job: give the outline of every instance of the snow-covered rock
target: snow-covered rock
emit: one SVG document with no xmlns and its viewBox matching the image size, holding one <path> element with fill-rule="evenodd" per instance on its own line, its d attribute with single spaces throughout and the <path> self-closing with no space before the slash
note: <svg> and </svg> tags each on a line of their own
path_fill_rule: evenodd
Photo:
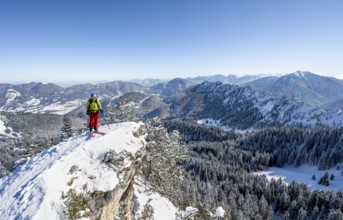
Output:
<svg viewBox="0 0 343 220">
<path fill-rule="evenodd" d="M 131 123 L 113 124 L 103 130 L 108 134 L 103 136 L 96 134 L 91 140 L 85 135 L 79 135 L 57 145 L 29 159 L 9 175 L 0 180 L 0 213 L 1 219 L 66 219 L 67 199 L 68 191 L 89 196 L 93 200 L 83 213 L 89 212 L 93 215 L 105 219 L 109 218 L 108 213 L 118 213 L 119 203 L 116 199 L 122 199 L 123 194 L 133 180 L 136 165 L 140 158 L 145 145 L 144 137 L 134 134 L 142 124 L 130 122 Z M 137 203 L 144 205 L 149 198 L 155 211 L 154 219 L 173 219 L 176 209 L 167 199 L 155 193 L 150 194 L 139 191 L 136 185 Z M 89 219 L 86 215 L 83 219 Z"/>
</svg>

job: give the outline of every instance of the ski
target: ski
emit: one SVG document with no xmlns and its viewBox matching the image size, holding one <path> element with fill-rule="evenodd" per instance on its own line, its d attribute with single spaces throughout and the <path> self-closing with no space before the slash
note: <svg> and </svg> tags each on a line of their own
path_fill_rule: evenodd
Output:
<svg viewBox="0 0 343 220">
<path fill-rule="evenodd" d="M 108 133 L 102 132 L 87 132 L 86 136 L 87 136 L 86 140 L 88 140 L 92 138 L 92 137 L 96 137 L 95 136 L 94 134 L 98 134 L 103 136 L 104 135 Z"/>
<path fill-rule="evenodd" d="M 97 134 L 104 135 L 107 133 L 103 132 L 95 132 L 92 134 Z"/>
<path fill-rule="evenodd" d="M 86 140 L 90 140 L 93 136 L 94 138 L 94 134 L 89 132 L 87 132 L 86 135 Z"/>
</svg>

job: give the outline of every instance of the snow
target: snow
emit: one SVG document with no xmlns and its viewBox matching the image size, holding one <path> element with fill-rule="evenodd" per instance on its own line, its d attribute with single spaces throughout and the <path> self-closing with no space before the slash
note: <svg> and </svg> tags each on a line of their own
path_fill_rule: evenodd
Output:
<svg viewBox="0 0 343 220">
<path fill-rule="evenodd" d="M 5 131 L 7 129 L 3 121 L 0 119 L 0 134 L 6 135 L 4 134 L 6 134 Z"/>
<path fill-rule="evenodd" d="M 297 71 L 293 73 L 294 75 L 299 77 L 302 78 L 306 79 L 306 72 L 301 71 Z"/>
<path fill-rule="evenodd" d="M 196 122 L 199 124 L 200 124 L 212 126 L 216 126 L 216 127 L 220 126 L 220 120 L 216 120 L 209 118 L 205 119 L 201 119 Z"/>
<path fill-rule="evenodd" d="M 34 98 L 30 100 L 25 102 L 24 104 L 28 106 L 35 106 L 39 105 L 41 101 L 38 99 Z"/>
<path fill-rule="evenodd" d="M 176 207 L 167 199 L 163 197 L 157 193 L 147 191 L 140 185 L 142 184 L 135 184 L 134 187 L 138 202 L 136 205 L 136 210 L 138 214 L 136 217 L 139 217 L 144 208 L 144 205 L 151 199 L 150 203 L 154 209 L 154 219 L 173 220 L 175 219 L 175 215 L 178 211 Z"/>
<path fill-rule="evenodd" d="M 0 117 L 0 134 L 5 134 L 6 127 L 4 123 Z"/>
<path fill-rule="evenodd" d="M 175 219 L 177 220 L 190 219 L 191 215 L 192 217 L 197 211 L 198 213 L 198 209 L 191 206 L 187 206 L 185 210 L 180 212 L 178 217 Z"/>
<path fill-rule="evenodd" d="M 21 96 L 21 93 L 13 89 L 8 89 L 6 93 L 5 98 L 7 99 L 6 104 L 8 104 L 14 101 L 14 99 Z"/>
<path fill-rule="evenodd" d="M 228 126 L 223 126 L 220 124 L 220 120 L 216 120 L 209 118 L 205 119 L 201 119 L 197 121 L 197 123 L 202 125 L 211 126 L 217 127 L 223 130 L 224 132 L 233 131 L 237 133 L 244 134 L 248 132 L 250 132 L 256 130 L 252 128 L 243 130 L 241 129 L 232 128 Z"/>
<path fill-rule="evenodd" d="M 83 186 L 87 185 L 87 191 L 91 192 L 96 191 L 105 191 L 112 190 L 119 182 L 119 175 L 116 171 L 102 162 L 104 154 L 113 148 L 117 153 L 124 150 L 130 153 L 134 154 L 143 146 L 144 138 L 133 136 L 133 131 L 137 130 L 140 124 L 131 122 L 129 123 L 115 124 L 101 129 L 108 134 L 104 136 L 99 135 L 87 141 L 85 135 L 76 136 L 49 149 L 27 160 L 27 162 L 18 168 L 8 176 L 0 179 L 0 213 L 1 219 L 63 219 L 63 211 L 64 205 L 61 199 L 62 192 L 66 193 L 70 189 L 74 189 L 81 192 Z M 153 198 L 156 203 L 163 200 L 154 194 Z M 70 172 L 72 166 L 77 167 L 74 172 Z"/>
<path fill-rule="evenodd" d="M 275 103 L 271 100 L 268 100 L 267 104 L 266 102 L 265 104 L 261 109 L 262 112 L 270 112 L 273 108 Z"/>
<path fill-rule="evenodd" d="M 4 116 L 0 116 L 0 135 L 6 136 L 9 137 L 18 136 L 16 137 L 21 136 L 17 133 L 13 132 L 13 129 L 10 127 L 6 127 L 5 122 L 7 120 Z M 7 134 L 6 132 L 7 130 Z"/>
<path fill-rule="evenodd" d="M 225 218 L 224 217 L 225 213 L 224 209 L 220 206 L 216 209 L 215 217 Z"/>
<path fill-rule="evenodd" d="M 72 100 L 74 101 L 65 102 L 67 103 L 56 102 L 50 105 L 43 108 L 42 111 L 44 112 L 53 113 L 51 114 L 63 115 L 68 113 L 81 106 L 83 102 L 80 100 Z"/>
<path fill-rule="evenodd" d="M 41 99 L 33 98 L 31 96 L 31 99 L 27 101 L 23 102 L 13 102 L 13 100 L 17 97 L 11 96 L 11 98 L 7 100 L 7 106 L 4 106 L 0 107 L 1 110 L 5 110 L 8 112 L 19 112 L 21 111 L 33 113 L 47 113 L 60 115 L 64 115 L 70 112 L 83 105 L 84 101 L 79 99 L 66 102 L 63 102 L 54 100 L 54 102 L 45 106 L 42 102 L 42 99 L 47 99 L 48 98 L 41 98 Z"/>
<path fill-rule="evenodd" d="M 337 168 L 332 168 L 328 170 L 329 174 L 333 173 L 335 176 L 334 180 L 330 180 L 330 186 L 326 186 L 317 184 L 319 180 L 324 174 L 327 170 L 318 170 L 318 166 L 303 165 L 297 168 L 289 166 L 283 167 L 284 168 L 271 167 L 266 171 L 257 172 L 254 174 L 262 175 L 266 175 L 268 180 L 281 178 L 283 182 L 289 184 L 293 181 L 300 183 L 304 183 L 308 185 L 311 189 L 316 190 L 316 189 L 323 190 L 332 190 L 336 191 L 343 190 L 343 177 L 340 170 L 335 169 Z M 313 175 L 315 174 L 316 180 L 312 180 Z"/>
</svg>

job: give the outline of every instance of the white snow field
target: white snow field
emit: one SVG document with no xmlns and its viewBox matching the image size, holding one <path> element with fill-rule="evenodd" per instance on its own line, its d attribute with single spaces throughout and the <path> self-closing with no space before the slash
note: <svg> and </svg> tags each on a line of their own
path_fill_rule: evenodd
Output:
<svg viewBox="0 0 343 220">
<path fill-rule="evenodd" d="M 285 183 L 289 184 L 293 181 L 300 183 L 304 183 L 308 185 L 311 189 L 316 190 L 316 189 L 323 190 L 330 190 L 339 191 L 339 190 L 343 191 L 343 177 L 341 173 L 341 169 L 337 170 L 336 168 L 332 168 L 328 170 L 319 170 L 317 166 L 303 165 L 298 168 L 287 166 L 281 168 L 273 167 L 269 167 L 267 171 L 256 172 L 256 174 L 261 175 L 265 175 L 269 180 L 273 178 L 277 179 L 281 178 Z M 318 184 L 319 179 L 323 176 L 326 171 L 328 171 L 331 176 L 332 172 L 335 175 L 334 180 L 330 180 L 330 186 L 326 186 Z M 315 175 L 316 179 L 312 180 L 312 175 Z"/>
</svg>

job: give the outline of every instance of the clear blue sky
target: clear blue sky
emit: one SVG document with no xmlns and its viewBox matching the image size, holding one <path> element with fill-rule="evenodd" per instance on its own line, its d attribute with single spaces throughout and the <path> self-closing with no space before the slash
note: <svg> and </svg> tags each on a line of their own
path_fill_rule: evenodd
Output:
<svg viewBox="0 0 343 220">
<path fill-rule="evenodd" d="M 343 0 L 337 0 L 164 0 L 100 0 L 46 0 L 42 1 L 30 0 L 0 0 L 0 83 L 26 82 L 30 81 L 63 82 L 73 81 L 90 82 L 105 80 L 124 80 L 138 78 L 165 78 L 220 74 L 235 74 L 239 75 L 265 73 L 288 73 L 298 70 L 310 71 L 322 75 L 330 75 L 343 78 Z"/>
</svg>

